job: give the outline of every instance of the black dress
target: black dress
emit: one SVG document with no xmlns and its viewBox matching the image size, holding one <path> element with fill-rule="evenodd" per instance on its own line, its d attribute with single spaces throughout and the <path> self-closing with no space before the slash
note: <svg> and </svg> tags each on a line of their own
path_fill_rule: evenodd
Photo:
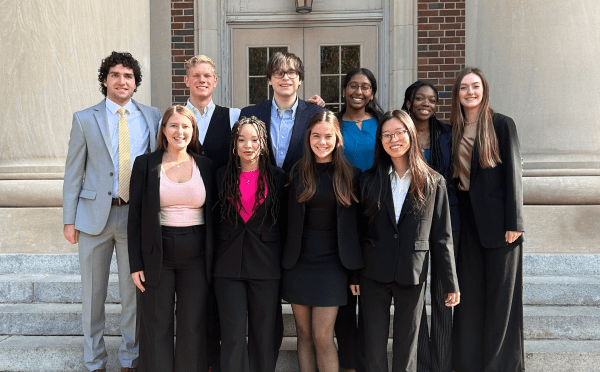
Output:
<svg viewBox="0 0 600 372">
<path fill-rule="evenodd" d="M 282 290 L 282 298 L 290 303 L 308 306 L 344 306 L 347 301 L 347 293 L 346 288 L 348 284 L 347 271 L 341 262 L 338 250 L 337 233 L 337 202 L 333 188 L 331 163 L 320 163 L 316 165 L 318 171 L 317 188 L 315 194 L 311 200 L 305 203 L 305 216 L 301 250 L 297 263 L 293 268 L 283 271 Z"/>
</svg>

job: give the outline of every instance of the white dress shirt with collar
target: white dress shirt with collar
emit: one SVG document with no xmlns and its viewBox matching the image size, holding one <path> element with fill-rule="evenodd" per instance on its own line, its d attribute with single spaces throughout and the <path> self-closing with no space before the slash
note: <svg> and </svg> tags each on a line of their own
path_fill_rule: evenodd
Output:
<svg viewBox="0 0 600 372">
<path fill-rule="evenodd" d="M 411 170 L 407 170 L 401 178 L 392 166 L 390 167 L 389 173 L 390 177 L 394 208 L 396 221 L 398 221 L 400 216 L 404 201 L 409 190 L 412 178 L 410 171 Z"/>
<path fill-rule="evenodd" d="M 213 114 L 216 106 L 212 100 L 210 102 L 205 108 L 203 113 L 191 103 L 189 99 L 188 100 L 186 106 L 192 111 L 196 119 L 199 133 L 199 140 L 202 145 L 203 143 Z M 229 108 L 230 129 L 236 123 L 239 118 L 241 110 L 237 108 Z"/>
</svg>

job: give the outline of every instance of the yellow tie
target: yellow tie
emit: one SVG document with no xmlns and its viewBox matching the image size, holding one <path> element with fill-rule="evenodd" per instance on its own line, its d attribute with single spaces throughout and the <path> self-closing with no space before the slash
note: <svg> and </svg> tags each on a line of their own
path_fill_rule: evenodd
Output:
<svg viewBox="0 0 600 372">
<path fill-rule="evenodd" d="M 121 108 L 116 112 L 120 114 L 119 125 L 119 145 L 118 149 L 119 157 L 119 194 L 120 198 L 127 202 L 129 201 L 129 189 L 131 172 L 130 165 L 130 152 L 129 133 L 127 119 L 125 115 L 126 110 L 125 108 Z"/>
</svg>

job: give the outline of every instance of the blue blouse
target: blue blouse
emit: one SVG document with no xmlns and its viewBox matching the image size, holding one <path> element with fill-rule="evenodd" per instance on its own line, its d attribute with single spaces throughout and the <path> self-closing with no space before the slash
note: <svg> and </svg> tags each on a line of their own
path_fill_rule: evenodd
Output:
<svg viewBox="0 0 600 372">
<path fill-rule="evenodd" d="M 378 123 L 376 117 L 363 121 L 361 131 L 358 127 L 354 121 L 342 121 L 342 133 L 344 140 L 344 153 L 347 159 L 355 166 L 364 171 L 372 167 L 374 159 L 375 144 L 377 127 Z"/>
</svg>

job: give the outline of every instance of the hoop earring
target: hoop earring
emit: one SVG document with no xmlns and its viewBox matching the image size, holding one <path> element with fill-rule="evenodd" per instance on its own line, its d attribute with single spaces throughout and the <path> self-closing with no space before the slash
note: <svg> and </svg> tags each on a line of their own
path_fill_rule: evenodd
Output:
<svg viewBox="0 0 600 372">
<path fill-rule="evenodd" d="M 237 155 L 236 152 L 236 148 L 234 147 L 233 146 L 232 151 L 233 155 Z"/>
</svg>

